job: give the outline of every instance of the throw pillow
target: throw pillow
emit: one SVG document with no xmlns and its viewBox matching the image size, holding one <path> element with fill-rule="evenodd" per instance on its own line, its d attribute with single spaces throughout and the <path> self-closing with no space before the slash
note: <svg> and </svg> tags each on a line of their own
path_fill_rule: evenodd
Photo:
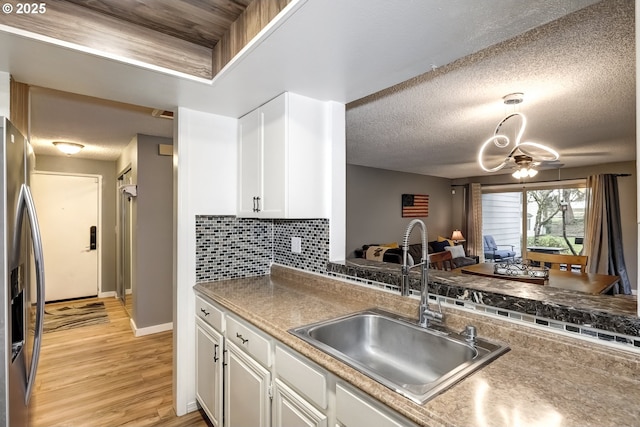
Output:
<svg viewBox="0 0 640 427">
<path fill-rule="evenodd" d="M 434 252 L 440 252 L 445 251 L 445 247 L 446 247 L 450 246 L 449 242 L 445 240 L 446 241 L 440 242 L 432 242 L 431 244 L 432 248 L 433 246 Z"/>
<path fill-rule="evenodd" d="M 445 238 L 441 236 L 438 236 L 437 241 L 440 242 L 448 242 L 448 246 L 454 246 L 455 242 L 450 239 Z"/>
<path fill-rule="evenodd" d="M 448 246 L 444 249 L 450 252 L 451 252 L 452 258 L 457 258 L 466 256 L 464 249 L 462 246 L 458 245 L 459 246 Z"/>
<path fill-rule="evenodd" d="M 371 246 L 367 249 L 366 253 L 365 258 L 369 260 L 379 261 L 383 261 L 384 255 L 386 251 L 390 249 L 385 247 L 379 246 Z"/>
<path fill-rule="evenodd" d="M 380 244 L 379 246 L 391 248 L 398 248 L 400 247 L 398 243 L 397 242 L 394 242 L 390 243 Z"/>
</svg>

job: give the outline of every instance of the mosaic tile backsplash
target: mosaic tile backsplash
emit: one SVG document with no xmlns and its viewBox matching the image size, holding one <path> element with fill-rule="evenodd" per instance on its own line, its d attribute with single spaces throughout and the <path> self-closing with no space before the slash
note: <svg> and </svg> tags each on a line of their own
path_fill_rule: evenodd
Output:
<svg viewBox="0 0 640 427">
<path fill-rule="evenodd" d="M 269 267 L 272 262 L 313 272 L 326 273 L 326 265 L 329 259 L 329 219 L 295 220 L 264 220 L 241 218 L 230 216 L 196 216 L 196 281 L 201 282 L 262 275 L 269 273 Z M 291 253 L 291 237 L 301 237 L 302 249 L 300 254 Z"/>
</svg>

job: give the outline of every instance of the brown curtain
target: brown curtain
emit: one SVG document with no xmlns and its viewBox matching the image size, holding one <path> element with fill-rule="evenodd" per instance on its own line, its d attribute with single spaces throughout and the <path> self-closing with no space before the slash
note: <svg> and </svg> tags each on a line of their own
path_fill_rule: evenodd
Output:
<svg viewBox="0 0 640 427">
<path fill-rule="evenodd" d="M 484 258 L 482 232 L 482 200 L 481 185 L 478 183 L 472 183 L 467 185 L 466 204 L 467 209 L 466 222 L 466 237 L 467 251 L 468 255 L 479 257 L 480 262 L 483 262 Z"/>
<path fill-rule="evenodd" d="M 620 280 L 613 288 L 612 293 L 632 294 L 623 254 L 621 222 L 620 218 L 617 176 L 610 174 L 588 176 L 587 181 L 587 206 L 585 226 L 584 252 L 588 257 L 587 272 L 592 273 L 606 274 L 620 276 Z"/>
</svg>

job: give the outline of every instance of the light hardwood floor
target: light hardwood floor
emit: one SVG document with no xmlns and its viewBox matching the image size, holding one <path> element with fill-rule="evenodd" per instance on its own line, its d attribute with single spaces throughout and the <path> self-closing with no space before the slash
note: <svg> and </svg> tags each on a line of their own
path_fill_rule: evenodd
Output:
<svg viewBox="0 0 640 427">
<path fill-rule="evenodd" d="M 111 298 L 97 300 L 105 302 L 109 317 L 110 323 L 46 333 L 43 337 L 40 363 L 38 369 L 32 407 L 34 427 L 81 427 L 150 426 L 183 427 L 190 426 L 205 427 L 210 426 L 204 415 L 197 411 L 181 417 L 176 416 L 172 406 L 172 331 L 137 338 L 133 336 L 126 313 L 118 300 Z"/>
</svg>

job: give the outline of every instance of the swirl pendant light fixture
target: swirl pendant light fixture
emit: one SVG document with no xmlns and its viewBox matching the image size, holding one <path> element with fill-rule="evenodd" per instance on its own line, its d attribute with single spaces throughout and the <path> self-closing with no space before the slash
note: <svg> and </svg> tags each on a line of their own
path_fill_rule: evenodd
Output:
<svg viewBox="0 0 640 427">
<path fill-rule="evenodd" d="M 493 135 L 483 143 L 478 153 L 478 164 L 485 172 L 496 172 L 502 169 L 510 163 L 512 159 L 518 169 L 513 173 L 513 177 L 519 179 L 535 176 L 537 173 L 536 166 L 545 161 L 554 161 L 559 159 L 559 153 L 553 149 L 549 147 L 539 143 L 527 141 L 521 141 L 523 135 L 527 124 L 526 116 L 519 112 L 513 112 L 505 116 L 498 124 Z M 505 149 L 506 154 L 503 160 L 495 166 L 486 165 L 484 160 L 485 154 L 485 150 L 492 145 L 500 149 Z M 500 133 L 501 128 L 507 124 L 516 121 L 520 122 L 514 137 L 513 144 L 510 138 L 506 135 Z M 522 102 L 523 98 L 523 93 L 513 93 L 503 97 L 505 105 L 516 105 Z"/>
</svg>

